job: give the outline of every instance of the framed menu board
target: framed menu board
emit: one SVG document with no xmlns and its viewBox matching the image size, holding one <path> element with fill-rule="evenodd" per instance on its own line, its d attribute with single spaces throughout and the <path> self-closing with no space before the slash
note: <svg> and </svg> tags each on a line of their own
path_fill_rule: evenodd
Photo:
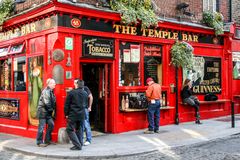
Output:
<svg viewBox="0 0 240 160">
<path fill-rule="evenodd" d="M 148 57 L 144 57 L 144 82 L 146 82 L 146 79 L 149 77 L 153 78 L 156 83 L 158 83 L 158 67 L 161 63 L 161 57 L 156 57 L 150 56 Z"/>
<path fill-rule="evenodd" d="M 144 47 L 144 82 L 146 82 L 146 79 L 149 77 L 153 78 L 156 83 L 158 83 L 159 77 L 161 70 L 160 72 L 160 68 L 162 61 L 162 56 L 161 58 L 162 52 L 162 46 L 153 44 L 145 44 Z"/>
</svg>

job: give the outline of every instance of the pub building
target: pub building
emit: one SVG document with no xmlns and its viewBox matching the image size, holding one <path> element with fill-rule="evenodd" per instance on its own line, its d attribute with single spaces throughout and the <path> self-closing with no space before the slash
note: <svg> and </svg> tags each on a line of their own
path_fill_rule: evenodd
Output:
<svg viewBox="0 0 240 160">
<path fill-rule="evenodd" d="M 230 28 L 230 33 L 232 33 L 232 38 L 230 39 L 232 55 L 232 72 L 233 70 L 232 79 L 232 90 L 233 100 L 235 104 L 234 106 L 238 108 L 239 108 L 240 101 L 240 91 L 238 86 L 240 86 L 240 26 L 233 23 L 232 28 Z"/>
<path fill-rule="evenodd" d="M 95 100 L 90 113 L 90 121 L 93 129 L 101 132 L 116 133 L 146 128 L 148 124 L 146 111 L 147 103 L 145 96 L 145 91 L 147 87 L 146 81 L 147 77 L 151 77 L 158 83 L 162 85 L 162 102 L 160 121 L 160 125 L 174 124 L 176 115 L 176 93 L 175 68 L 170 64 L 171 58 L 170 49 L 176 40 L 185 41 L 192 45 L 194 49 L 195 61 L 193 70 L 179 69 L 178 92 L 180 92 L 183 80 L 190 77 L 193 81 L 194 92 L 202 102 L 200 110 L 201 118 L 205 119 L 222 116 L 229 115 L 230 111 L 231 87 L 230 89 L 232 71 L 227 69 L 232 62 L 228 32 L 221 36 L 215 37 L 213 30 L 207 27 L 190 23 L 172 22 L 162 19 L 156 28 L 141 29 L 140 26 L 125 26 L 120 23 L 120 16 L 117 12 L 99 10 L 55 2 L 49 2 L 42 6 L 11 18 L 4 23 L 0 35 L 0 132 L 9 133 L 34 138 L 36 137 L 38 121 L 36 115 L 38 99 L 42 90 L 46 85 L 46 80 L 51 77 L 55 79 L 57 84 L 54 91 L 56 95 L 57 103 L 55 126 L 52 138 L 57 139 L 59 129 L 66 126 L 63 109 L 67 92 L 73 88 L 73 79 L 78 78 L 83 79 L 92 92 Z M 178 96 L 178 110 L 180 123 L 194 120 L 194 109 L 181 103 L 180 93 Z M 204 96 L 208 93 L 215 93 L 219 100 L 214 103 L 204 103 Z"/>
</svg>

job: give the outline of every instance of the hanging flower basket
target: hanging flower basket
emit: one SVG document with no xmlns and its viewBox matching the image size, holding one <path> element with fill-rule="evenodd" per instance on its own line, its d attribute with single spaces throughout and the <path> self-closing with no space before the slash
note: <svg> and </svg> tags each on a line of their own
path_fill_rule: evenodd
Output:
<svg viewBox="0 0 240 160">
<path fill-rule="evenodd" d="M 14 8 L 13 1 L 14 0 L 2 0 L 2 1 L 0 0 L 0 25 L 2 25 L 5 20 L 9 17 Z"/>
<path fill-rule="evenodd" d="M 153 9 L 151 2 L 151 0 L 110 0 L 110 6 L 112 10 L 117 11 L 120 13 L 121 17 L 121 21 L 123 24 L 130 25 L 136 25 L 141 23 L 141 27 L 143 28 L 147 28 L 153 26 L 157 26 L 158 22 L 157 16 L 156 15 Z"/>
<path fill-rule="evenodd" d="M 214 28 L 215 32 L 216 37 L 217 36 L 220 35 L 224 33 L 223 19 L 223 15 L 221 13 L 217 12 L 212 12 L 206 11 L 208 12 L 204 12 L 203 15 L 203 23 L 204 23 L 208 26 Z"/>
<path fill-rule="evenodd" d="M 183 41 L 179 42 L 180 41 L 176 41 L 174 45 L 171 48 L 171 62 L 170 64 L 174 65 L 176 67 L 180 67 L 190 69 L 192 68 L 194 59 L 193 58 L 193 50 L 194 50 L 192 46 L 188 43 Z"/>
</svg>

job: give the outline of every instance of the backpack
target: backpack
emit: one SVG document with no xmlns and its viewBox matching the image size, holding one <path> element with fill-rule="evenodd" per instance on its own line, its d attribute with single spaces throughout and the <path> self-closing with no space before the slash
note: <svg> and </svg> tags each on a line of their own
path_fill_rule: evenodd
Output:
<svg viewBox="0 0 240 160">
<path fill-rule="evenodd" d="M 218 98 L 215 94 L 211 93 L 209 93 L 205 95 L 204 98 L 205 101 L 214 101 L 218 100 Z"/>
</svg>

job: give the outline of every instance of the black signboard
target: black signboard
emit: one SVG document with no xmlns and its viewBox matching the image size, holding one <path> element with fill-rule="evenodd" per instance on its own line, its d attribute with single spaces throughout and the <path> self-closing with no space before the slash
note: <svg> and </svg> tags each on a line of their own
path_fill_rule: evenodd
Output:
<svg viewBox="0 0 240 160">
<path fill-rule="evenodd" d="M 82 46 L 83 50 L 82 55 L 84 57 L 100 57 L 113 58 L 114 56 L 114 40 L 112 39 L 103 38 L 99 37 L 89 36 L 83 36 Z"/>
<path fill-rule="evenodd" d="M 187 78 L 191 80 L 192 80 L 193 92 L 195 94 L 220 93 L 221 93 L 221 58 L 209 57 L 194 57 L 195 61 L 194 62 L 193 69 L 191 70 L 183 70 L 183 80 L 185 80 Z"/>
<path fill-rule="evenodd" d="M 4 98 L 0 98 L 0 118 L 6 118 L 15 120 L 19 120 L 19 99 L 12 99 Z"/>
<path fill-rule="evenodd" d="M 153 78 L 156 83 L 158 83 L 158 65 L 161 64 L 161 57 L 159 56 L 156 57 L 152 56 L 145 56 L 144 59 L 144 82 L 146 82 L 146 79 L 149 77 Z"/>
<path fill-rule="evenodd" d="M 105 20 L 96 18 L 83 17 L 75 16 L 71 16 L 66 14 L 60 15 L 59 13 L 58 18 L 58 26 L 61 26 L 71 28 L 76 28 L 90 30 L 105 32 L 123 34 L 135 35 L 147 37 L 152 37 L 156 36 L 156 38 L 181 40 L 185 41 L 203 43 L 224 45 L 223 36 L 221 36 L 215 37 L 215 35 L 211 35 L 194 33 L 175 30 L 168 31 L 167 29 L 163 28 L 149 28 L 144 30 L 143 31 L 139 24 L 139 26 L 127 26 L 123 25 L 118 22 L 114 22 L 109 20 Z M 74 21 L 75 23 L 72 22 Z"/>
</svg>

